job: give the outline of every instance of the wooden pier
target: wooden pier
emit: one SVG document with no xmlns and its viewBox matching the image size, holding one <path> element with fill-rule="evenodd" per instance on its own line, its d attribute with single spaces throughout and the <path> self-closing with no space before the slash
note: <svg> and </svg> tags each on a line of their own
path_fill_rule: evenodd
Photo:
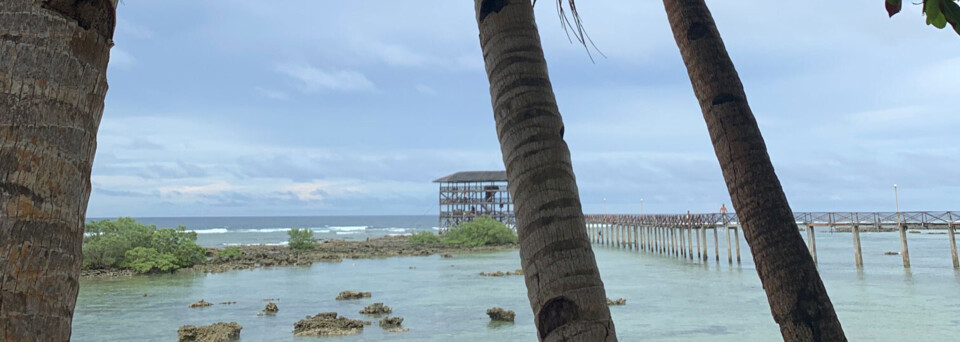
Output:
<svg viewBox="0 0 960 342">
<path fill-rule="evenodd" d="M 714 250 L 713 257 L 718 263 L 720 259 L 720 243 L 719 230 L 724 230 L 728 263 L 740 262 L 740 225 L 735 213 L 700 213 L 694 214 L 660 215 L 585 215 L 588 233 L 592 243 L 667 255 L 694 260 L 709 260 L 708 232 L 712 230 Z M 815 227 L 829 227 L 835 231 L 850 231 L 853 237 L 854 263 L 859 268 L 863 267 L 860 231 L 899 231 L 902 257 L 904 267 L 910 268 L 907 229 L 946 229 L 954 268 L 960 269 L 960 264 L 955 238 L 955 228 L 960 225 L 960 211 L 925 212 L 794 212 L 798 227 L 806 230 L 808 248 L 815 262 L 817 262 Z"/>
</svg>

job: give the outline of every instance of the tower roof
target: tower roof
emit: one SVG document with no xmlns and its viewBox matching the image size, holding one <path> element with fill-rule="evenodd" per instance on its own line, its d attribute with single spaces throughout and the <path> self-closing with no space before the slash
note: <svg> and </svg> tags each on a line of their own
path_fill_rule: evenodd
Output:
<svg viewBox="0 0 960 342">
<path fill-rule="evenodd" d="M 507 181 L 506 171 L 460 171 L 435 180 L 432 182 L 437 183 L 445 182 L 450 183 L 482 182 Z"/>
</svg>

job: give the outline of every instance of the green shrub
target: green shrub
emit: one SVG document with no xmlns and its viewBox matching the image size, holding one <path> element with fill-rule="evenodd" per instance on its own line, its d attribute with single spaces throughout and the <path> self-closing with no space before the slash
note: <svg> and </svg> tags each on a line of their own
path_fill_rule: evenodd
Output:
<svg viewBox="0 0 960 342">
<path fill-rule="evenodd" d="M 188 267 L 205 261 L 205 249 L 196 244 L 197 236 L 195 232 L 187 232 L 185 227 L 156 229 L 156 226 L 142 224 L 129 217 L 122 217 L 115 220 L 100 220 L 86 224 L 83 251 L 83 267 L 88 269 L 97 268 L 132 268 L 141 273 L 170 270 L 168 262 L 175 268 Z M 131 257 L 138 257 L 136 261 L 128 259 Z M 155 254 L 144 250 L 152 250 Z"/>
<path fill-rule="evenodd" d="M 134 247 L 148 245 L 156 227 L 152 225 L 148 226 L 140 223 L 129 217 L 121 217 L 115 220 L 104 219 L 104 220 L 90 222 L 85 225 L 85 233 L 89 235 L 85 240 L 95 240 L 99 237 L 110 236 L 120 236 Z"/>
<path fill-rule="evenodd" d="M 289 237 L 288 242 L 288 247 L 292 249 L 299 250 L 304 250 L 313 249 L 316 247 L 316 243 L 313 237 L 313 231 L 309 229 L 294 228 L 287 232 Z"/>
<path fill-rule="evenodd" d="M 87 269 L 98 269 L 116 266 L 123 262 L 126 252 L 132 248 L 130 241 L 122 236 L 116 235 L 100 236 L 94 239 L 91 237 L 85 238 L 85 242 L 82 250 L 83 256 L 83 267 Z"/>
<path fill-rule="evenodd" d="M 181 226 L 176 229 L 164 228 L 156 230 L 153 235 L 149 247 L 153 248 L 162 254 L 168 254 L 175 257 L 175 262 L 178 267 L 188 267 L 202 262 L 205 258 L 205 249 L 195 243 L 197 236 L 196 232 L 186 232 L 185 227 Z"/>
<path fill-rule="evenodd" d="M 421 231 L 408 236 L 408 242 L 420 244 L 432 244 L 441 243 L 441 237 L 429 231 Z"/>
<path fill-rule="evenodd" d="M 241 254 L 240 247 L 236 246 L 230 246 L 226 247 L 218 252 L 217 256 L 219 259 L 226 260 L 236 259 L 240 258 Z"/>
<path fill-rule="evenodd" d="M 481 217 L 471 221 L 461 223 L 457 226 L 450 229 L 441 236 L 444 243 L 472 246 L 493 245 L 508 244 L 517 243 L 518 239 L 514 231 L 502 223 L 489 217 Z"/>
<path fill-rule="evenodd" d="M 161 253 L 152 248 L 138 247 L 130 250 L 125 253 L 126 267 L 132 269 L 136 272 L 141 274 L 159 272 L 168 272 L 179 268 L 176 262 L 176 257 L 168 253 Z"/>
</svg>

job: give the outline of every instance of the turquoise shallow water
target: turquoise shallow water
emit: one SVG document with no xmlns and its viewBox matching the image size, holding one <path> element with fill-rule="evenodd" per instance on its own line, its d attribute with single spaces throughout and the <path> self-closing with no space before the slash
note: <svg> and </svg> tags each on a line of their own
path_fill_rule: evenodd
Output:
<svg viewBox="0 0 960 342">
<path fill-rule="evenodd" d="M 317 339 L 328 341 L 536 341 L 535 331 L 522 277 L 481 277 L 477 273 L 519 268 L 518 251 L 503 252 L 460 255 L 445 260 L 437 256 L 345 261 L 341 263 L 317 263 L 310 267 L 287 267 L 204 275 L 173 275 L 82 281 L 74 324 L 74 341 L 173 341 L 179 325 L 234 321 L 243 324 L 242 341 L 311 341 L 315 338 L 293 338 L 292 324 L 306 315 L 334 310 L 350 318 L 363 318 L 357 312 L 370 302 L 385 302 L 411 331 L 404 333 L 386 333 L 374 324 L 358 335 Z M 705 263 L 630 250 L 594 247 L 609 297 L 627 299 L 627 305 L 611 308 L 621 341 L 774 341 L 780 338 L 744 242 L 742 264 L 726 262 L 725 239 L 721 234 L 721 262 L 714 261 L 712 240 L 709 261 Z M 945 341 L 960 340 L 960 273 L 952 269 L 946 235 L 909 234 L 913 268 L 904 271 L 899 256 L 885 256 L 882 252 L 900 250 L 897 233 L 862 233 L 865 268 L 860 272 L 854 267 L 851 234 L 822 232 L 817 235 L 821 273 L 850 341 Z M 496 305 L 517 311 L 516 324 L 490 325 L 484 310 Z M 349 289 L 373 292 L 373 298 L 354 301 L 335 301 L 338 291 Z M 280 312 L 272 317 L 256 315 L 269 298 L 279 297 Z M 203 309 L 188 309 L 187 304 L 201 299 L 213 302 L 238 301 L 233 305 L 216 305 Z"/>
</svg>

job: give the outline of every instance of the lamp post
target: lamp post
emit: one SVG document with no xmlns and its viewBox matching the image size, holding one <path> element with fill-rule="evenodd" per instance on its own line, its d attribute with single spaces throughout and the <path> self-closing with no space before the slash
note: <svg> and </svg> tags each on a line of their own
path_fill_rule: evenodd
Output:
<svg viewBox="0 0 960 342">
<path fill-rule="evenodd" d="M 903 260 L 903 264 L 905 268 L 910 268 L 910 263 L 908 245 L 907 241 L 906 230 L 902 222 L 901 215 L 899 207 L 899 202 L 897 185 L 894 184 L 895 199 L 897 216 L 897 224 L 900 235 L 901 241 L 901 255 Z"/>
<path fill-rule="evenodd" d="M 644 212 L 644 208 L 643 203 L 644 201 L 642 197 L 640 200 L 640 216 L 643 217 Z"/>
<path fill-rule="evenodd" d="M 603 198 L 603 215 L 606 216 L 607 212 L 607 199 L 605 198 Z"/>
<path fill-rule="evenodd" d="M 898 228 L 901 224 L 901 217 L 899 207 L 898 191 L 898 187 L 896 183 L 893 186 L 895 194 L 896 211 Z"/>
</svg>

